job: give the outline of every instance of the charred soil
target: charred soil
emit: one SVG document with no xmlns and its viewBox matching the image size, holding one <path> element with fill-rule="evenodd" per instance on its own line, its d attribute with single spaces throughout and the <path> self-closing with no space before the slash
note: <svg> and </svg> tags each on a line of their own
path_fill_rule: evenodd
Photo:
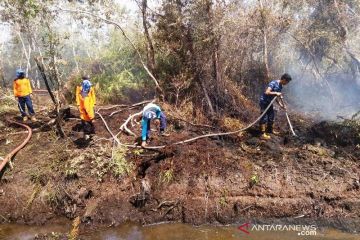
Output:
<svg viewBox="0 0 360 240">
<path fill-rule="evenodd" d="M 168 145 L 165 149 L 149 150 L 138 148 L 115 147 L 113 140 L 99 117 L 95 121 L 96 133 L 89 141 L 83 140 L 76 108 L 72 109 L 63 124 L 67 137 L 63 139 L 58 137 L 52 127 L 45 124 L 51 120 L 45 110 L 38 115 L 39 123 L 28 123 L 34 130 L 32 140 L 14 157 L 12 170 L 9 166 L 3 173 L 0 185 L 0 221 L 33 224 L 41 224 L 64 217 L 73 219 L 79 216 L 84 226 L 107 225 L 117 225 L 126 221 L 134 221 L 147 224 L 165 221 L 179 221 L 193 224 L 216 223 L 226 224 L 240 222 L 245 219 L 280 219 L 299 222 L 309 219 L 350 231 L 359 231 L 360 221 L 360 148 L 358 136 L 342 124 L 318 123 L 296 116 L 294 123 L 298 138 L 290 137 L 283 114 L 278 115 L 281 134 L 268 141 L 260 141 L 257 128 L 234 136 L 205 138 L 183 145 L 170 145 L 175 142 L 211 132 L 231 130 L 234 126 L 223 120 L 219 121 L 215 129 L 203 124 L 193 124 L 175 117 L 180 114 L 166 106 L 170 137 L 160 137 L 153 131 L 150 145 Z M 0 156 L 4 156 L 22 141 L 26 133 L 20 133 L 23 129 L 6 123 L 4 112 L 1 117 L 0 138 Z M 131 109 L 121 108 L 100 110 L 114 134 L 119 132 L 120 125 L 132 114 L 141 110 L 141 106 Z M 121 132 L 118 136 L 122 143 L 135 144 L 136 138 Z M 140 126 L 128 124 L 134 133 L 140 133 Z M 6 117 L 16 118 L 16 112 L 7 112 Z M 118 109 L 124 110 L 109 117 L 110 113 Z M 233 120 L 239 125 L 247 124 Z"/>
</svg>

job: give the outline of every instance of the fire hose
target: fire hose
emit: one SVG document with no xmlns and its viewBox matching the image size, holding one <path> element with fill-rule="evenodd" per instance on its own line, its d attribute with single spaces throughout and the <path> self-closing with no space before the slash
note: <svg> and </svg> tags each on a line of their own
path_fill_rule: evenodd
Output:
<svg viewBox="0 0 360 240">
<path fill-rule="evenodd" d="M 187 143 L 191 142 L 208 137 L 221 136 L 236 134 L 247 130 L 253 126 L 266 114 L 269 109 L 273 104 L 277 98 L 277 96 L 275 96 L 259 117 L 247 126 L 241 129 L 235 131 L 218 133 L 212 133 L 199 136 L 185 140 L 180 141 L 170 144 L 171 145 L 178 145 Z M 100 113 L 97 113 L 101 118 L 106 127 L 106 128 L 116 142 L 120 145 L 126 147 L 136 148 L 141 146 L 139 146 L 132 144 L 127 144 L 121 143 L 117 137 L 117 135 L 114 135 L 108 126 L 105 120 L 101 115 Z M 166 147 L 169 145 L 161 145 L 159 146 L 149 146 L 143 147 L 146 149 L 161 149 Z M 287 120 L 289 124 L 291 131 L 294 136 L 296 136 L 296 135 L 293 129 L 288 115 L 286 111 Z"/>
<path fill-rule="evenodd" d="M 297 136 L 293 129 L 293 127 L 290 120 L 287 110 L 285 103 L 282 96 L 280 98 L 285 110 L 285 113 L 288 124 L 291 132 L 293 136 Z"/>
<path fill-rule="evenodd" d="M 266 113 L 273 104 L 277 98 L 279 96 L 275 96 L 266 108 L 261 114 L 260 116 L 247 126 L 241 129 L 235 131 L 218 133 L 212 133 L 200 136 L 185 140 L 176 142 L 170 145 L 176 145 L 183 144 L 195 141 L 204 138 L 218 136 L 223 136 L 235 134 L 242 132 L 247 130 L 256 124 Z M 160 146 L 148 146 L 144 148 L 146 149 L 159 149 L 164 148 L 168 145 L 162 145 Z M 296 136 L 289 118 L 287 111 L 286 112 L 287 120 L 289 124 L 290 128 L 291 131 L 294 136 Z M 126 144 L 121 144 L 121 145 L 129 147 L 135 147 L 137 146 Z M 119 143 L 118 139 L 117 142 Z"/>
<path fill-rule="evenodd" d="M 4 167 L 5 167 L 8 162 L 10 162 L 14 155 L 24 147 L 29 141 L 32 135 L 32 130 L 28 125 L 17 122 L 12 120 L 6 119 L 9 123 L 12 123 L 20 126 L 26 128 L 27 132 L 28 130 L 28 134 L 27 136 L 22 143 L 10 152 L 2 161 L 0 165 L 0 171 L 1 173 Z"/>
<path fill-rule="evenodd" d="M 297 136 L 293 129 L 293 126 L 292 125 L 287 111 L 285 111 L 285 113 L 289 126 L 293 136 Z"/>
<path fill-rule="evenodd" d="M 28 133 L 27 137 L 24 140 L 21 144 L 14 149 L 7 155 L 2 159 L 0 159 L 1 163 L 0 164 L 0 172 L 2 172 L 2 171 L 7 164 L 8 163 L 11 161 L 15 154 L 21 150 L 29 141 L 31 138 L 32 134 L 32 130 L 28 125 L 11 120 L 7 118 L 6 117 L 6 121 L 10 123 L 18 125 L 26 129 Z M 46 92 L 46 90 L 34 90 L 34 92 Z M 21 108 L 20 104 L 18 102 L 18 107 Z M 0 99 L 8 98 L 7 96 Z M 10 99 L 14 100 L 13 98 L 9 98 Z"/>
</svg>

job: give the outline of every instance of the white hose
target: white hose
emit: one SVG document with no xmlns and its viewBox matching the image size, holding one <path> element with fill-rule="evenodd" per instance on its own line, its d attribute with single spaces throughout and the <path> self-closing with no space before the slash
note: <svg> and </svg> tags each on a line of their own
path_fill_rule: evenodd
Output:
<svg viewBox="0 0 360 240">
<path fill-rule="evenodd" d="M 293 127 L 290 120 L 286 107 L 285 109 L 285 113 L 288 124 L 291 132 L 293 136 L 297 136 L 293 129 Z M 285 103 L 282 96 L 280 98 L 283 105 L 285 108 Z"/>
<path fill-rule="evenodd" d="M 260 116 L 247 126 L 241 129 L 235 131 L 219 133 L 214 133 L 203 135 L 185 140 L 176 142 L 169 145 L 176 145 L 183 144 L 195 141 L 199 139 L 216 136 L 222 136 L 235 134 L 244 131 L 248 129 L 254 125 L 265 115 L 268 110 L 273 104 L 274 102 L 277 98 L 277 96 L 276 95 L 273 99 L 262 113 Z M 120 143 L 120 142 L 116 136 L 114 136 L 110 129 L 107 125 L 103 117 L 97 112 L 101 118 L 105 125 L 107 129 L 118 144 L 123 146 L 135 148 L 141 148 L 140 146 Z M 153 146 L 143 147 L 146 149 L 159 149 L 164 148 L 168 145 L 162 145 L 160 146 Z M 296 136 L 295 132 L 294 132 L 289 118 L 286 111 L 286 113 L 287 119 L 291 130 L 294 136 Z"/>
<path fill-rule="evenodd" d="M 241 129 L 235 131 L 219 133 L 213 133 L 200 136 L 185 140 L 177 142 L 170 144 L 171 145 L 176 145 L 183 144 L 195 141 L 199 139 L 216 136 L 222 136 L 236 134 L 240 132 L 244 131 L 250 128 L 254 125 L 265 115 L 268 110 L 273 104 L 274 102 L 277 98 L 277 96 L 276 95 L 273 99 L 259 117 L 247 126 Z M 159 146 L 145 147 L 147 149 L 157 149 L 164 148 L 168 145 L 163 145 Z"/>
<path fill-rule="evenodd" d="M 297 136 L 293 129 L 293 127 L 291 123 L 290 119 L 288 115 L 288 113 L 285 109 L 285 113 L 289 126 L 293 136 Z"/>
</svg>

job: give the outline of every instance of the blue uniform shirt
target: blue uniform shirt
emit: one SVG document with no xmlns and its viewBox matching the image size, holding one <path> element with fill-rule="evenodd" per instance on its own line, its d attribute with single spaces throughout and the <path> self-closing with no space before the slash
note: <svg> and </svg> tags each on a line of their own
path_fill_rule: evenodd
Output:
<svg viewBox="0 0 360 240">
<path fill-rule="evenodd" d="M 146 105 L 143 110 L 143 118 L 151 119 L 160 118 L 161 108 L 155 104 L 151 103 L 150 103 Z"/>
<path fill-rule="evenodd" d="M 279 80 L 274 80 L 270 82 L 265 90 L 270 87 L 272 92 L 281 92 L 282 90 L 282 85 L 281 85 Z M 260 103 L 267 104 L 271 102 L 275 96 L 273 95 L 266 95 L 264 91 L 260 99 Z"/>
<path fill-rule="evenodd" d="M 151 119 L 160 118 L 161 110 L 161 108 L 155 104 L 151 103 L 150 103 L 144 107 L 143 112 L 143 116 L 141 124 L 142 124 L 142 131 L 141 138 L 142 136 L 142 141 L 144 141 L 147 139 L 150 129 L 150 121 Z"/>
</svg>

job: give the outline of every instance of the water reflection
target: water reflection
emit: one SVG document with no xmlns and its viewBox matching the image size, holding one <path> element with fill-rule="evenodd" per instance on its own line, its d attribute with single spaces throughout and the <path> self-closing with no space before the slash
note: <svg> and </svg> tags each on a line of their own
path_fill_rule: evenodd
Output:
<svg viewBox="0 0 360 240">
<path fill-rule="evenodd" d="M 238 230 L 236 226 L 228 226 L 224 227 L 212 226 L 204 226 L 196 227 L 184 224 L 172 223 L 174 224 L 162 224 L 143 227 L 133 224 L 124 224 L 118 227 L 82 233 L 80 239 L 93 240 L 187 240 L 216 240 L 239 239 L 272 240 L 360 240 L 360 235 L 345 233 L 335 230 L 324 229 L 316 231 L 316 236 L 298 236 L 297 232 L 271 232 L 253 231 L 248 235 Z M 36 234 L 42 234 L 54 232 L 59 233 L 66 234 L 72 226 L 69 225 L 30 226 L 10 224 L 0 225 L 0 240 L 33 240 Z"/>
<path fill-rule="evenodd" d="M 49 234 L 53 232 L 56 233 L 63 233 L 67 232 L 70 228 L 71 224 L 63 224 L 47 226 L 32 226 L 16 224 L 1 224 L 0 227 L 0 240 L 33 240 L 36 235 L 39 234 Z"/>
</svg>

